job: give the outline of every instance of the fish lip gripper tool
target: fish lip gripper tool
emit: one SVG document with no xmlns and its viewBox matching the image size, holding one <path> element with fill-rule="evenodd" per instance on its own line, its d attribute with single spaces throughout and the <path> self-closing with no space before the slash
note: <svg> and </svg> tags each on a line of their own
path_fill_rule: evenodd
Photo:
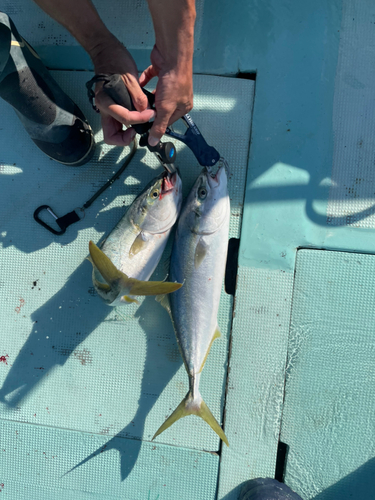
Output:
<svg viewBox="0 0 375 500">
<path fill-rule="evenodd" d="M 197 126 L 189 114 L 185 114 L 182 119 L 187 128 L 184 134 L 174 132 L 170 126 L 166 130 L 166 135 L 183 143 L 190 149 L 201 166 L 205 167 L 212 176 L 212 168 L 220 159 L 227 167 L 227 163 L 214 147 L 208 145 Z M 119 176 L 126 167 L 137 149 L 135 144 L 128 159 L 115 175 L 87 202 L 81 207 L 61 217 L 57 216 L 49 205 L 42 205 L 34 211 L 34 220 L 57 236 L 64 234 L 68 226 L 82 219 L 84 215 L 84 209 L 88 208 L 97 197 L 101 193 Z M 122 79 L 121 75 L 97 74 L 86 84 L 89 99 L 95 111 L 100 112 L 95 104 L 95 94 L 92 88 L 95 82 L 103 81 L 103 89 L 116 103 L 125 107 L 130 110 L 136 110 L 129 93 Z M 176 149 L 172 142 L 160 142 L 155 146 L 149 146 L 148 141 L 149 130 L 152 126 L 152 122 L 132 125 L 134 129 L 140 136 L 139 145 L 147 148 L 154 153 L 164 168 L 171 173 L 177 170 L 174 164 L 176 157 Z M 58 230 L 54 229 L 40 218 L 39 214 L 45 210 L 50 214 L 59 226 Z M 155 98 L 154 94 L 142 88 L 148 99 L 151 109 L 155 109 Z"/>
<path fill-rule="evenodd" d="M 182 119 L 188 129 L 183 135 L 173 131 L 171 127 L 166 128 L 166 135 L 182 142 L 191 150 L 201 166 L 206 167 L 209 172 L 214 165 L 221 159 L 220 155 L 214 147 L 208 145 L 201 133 L 189 114 L 185 114 Z M 89 98 L 95 110 L 98 111 L 94 103 L 95 94 L 92 88 L 93 84 L 99 81 L 103 81 L 103 90 L 118 104 L 123 106 L 132 111 L 136 110 L 129 93 L 121 76 L 117 74 L 112 75 L 102 74 L 97 74 L 90 81 L 86 83 Z M 176 151 L 173 144 L 169 142 L 165 143 L 159 142 L 154 148 L 148 144 L 148 133 L 152 125 L 152 121 L 147 123 L 132 125 L 136 132 L 141 135 L 140 142 L 140 146 L 146 147 L 157 155 L 159 160 L 168 171 L 168 165 L 173 164 L 176 158 Z M 149 103 L 151 109 L 155 109 L 155 95 L 145 89 L 142 89 L 148 99 Z"/>
</svg>

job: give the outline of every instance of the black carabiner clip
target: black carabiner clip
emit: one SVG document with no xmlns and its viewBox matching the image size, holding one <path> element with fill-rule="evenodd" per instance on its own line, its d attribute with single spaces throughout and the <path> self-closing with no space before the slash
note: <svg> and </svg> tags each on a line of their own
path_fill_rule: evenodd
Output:
<svg viewBox="0 0 375 500">
<path fill-rule="evenodd" d="M 50 232 L 56 235 L 61 235 L 65 233 L 67 227 L 72 224 L 82 219 L 78 215 L 75 210 L 59 218 L 48 205 L 42 205 L 35 210 L 33 215 L 36 222 L 37 222 Z M 46 209 L 55 220 L 58 226 L 60 227 L 60 231 L 56 230 L 43 221 L 39 216 L 40 212 Z"/>
</svg>

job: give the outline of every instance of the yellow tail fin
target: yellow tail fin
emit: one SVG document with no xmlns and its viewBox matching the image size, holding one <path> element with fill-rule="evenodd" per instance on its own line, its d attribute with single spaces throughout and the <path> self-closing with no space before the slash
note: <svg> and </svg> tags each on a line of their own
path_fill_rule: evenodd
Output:
<svg viewBox="0 0 375 500">
<path fill-rule="evenodd" d="M 152 440 L 154 439 L 179 419 L 192 414 L 202 418 L 214 431 L 227 446 L 229 446 L 228 440 L 223 430 L 212 414 L 208 407 L 199 394 L 194 400 L 190 391 L 176 409 L 159 428 L 153 437 Z"/>
<path fill-rule="evenodd" d="M 133 278 L 129 278 L 126 274 L 117 269 L 108 256 L 103 253 L 92 241 L 89 242 L 90 260 L 92 263 L 98 270 L 106 282 L 111 286 L 118 283 L 122 285 L 121 289 L 127 290 L 125 295 L 145 296 L 152 295 L 167 294 L 175 291 L 180 288 L 183 284 L 160 281 L 141 281 Z M 101 284 L 100 288 L 104 286 L 106 288 L 105 284 Z"/>
</svg>

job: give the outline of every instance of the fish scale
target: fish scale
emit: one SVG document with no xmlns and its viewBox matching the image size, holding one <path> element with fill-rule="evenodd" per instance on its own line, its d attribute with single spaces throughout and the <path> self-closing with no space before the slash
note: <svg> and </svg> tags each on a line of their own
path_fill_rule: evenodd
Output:
<svg viewBox="0 0 375 500">
<path fill-rule="evenodd" d="M 94 286 L 101 298 L 111 306 L 115 306 L 135 302 L 134 296 L 141 295 L 154 295 L 172 292 L 181 287 L 179 283 L 155 282 L 148 282 L 161 258 L 172 228 L 177 219 L 180 210 L 182 198 L 181 180 L 177 172 L 171 173 L 164 172 L 150 182 L 150 183 L 134 201 L 125 214 L 103 243 L 101 250 L 91 242 L 89 246 L 91 259 L 93 266 L 92 277 Z"/>
<path fill-rule="evenodd" d="M 179 219 L 171 256 L 170 281 L 183 283 L 183 287 L 172 294 L 158 299 L 170 314 L 180 350 L 189 378 L 189 392 L 177 408 L 158 430 L 154 438 L 179 419 L 188 415 L 194 414 L 204 419 L 228 446 L 228 441 L 223 431 L 203 400 L 199 391 L 199 384 L 201 373 L 213 341 L 220 333 L 217 322 L 217 316 L 225 270 L 227 253 L 230 213 L 230 203 L 227 187 L 227 179 L 225 167 L 221 166 L 213 179 L 206 170 L 201 173 L 190 192 Z"/>
</svg>

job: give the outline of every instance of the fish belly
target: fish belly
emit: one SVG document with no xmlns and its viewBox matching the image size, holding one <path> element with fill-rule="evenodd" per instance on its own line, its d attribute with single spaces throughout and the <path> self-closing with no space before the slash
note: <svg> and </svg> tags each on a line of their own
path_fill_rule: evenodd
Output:
<svg viewBox="0 0 375 500">
<path fill-rule="evenodd" d="M 183 282 L 183 287 L 172 294 L 170 298 L 172 315 L 177 338 L 187 371 L 191 375 L 198 373 L 203 369 L 203 365 L 217 328 L 217 316 L 225 267 L 226 258 L 227 238 L 221 243 L 221 232 L 205 237 L 205 242 L 209 249 L 208 253 L 197 269 L 195 265 L 195 251 L 199 237 L 188 231 L 179 235 L 176 240 L 172 255 L 170 281 Z"/>
</svg>

